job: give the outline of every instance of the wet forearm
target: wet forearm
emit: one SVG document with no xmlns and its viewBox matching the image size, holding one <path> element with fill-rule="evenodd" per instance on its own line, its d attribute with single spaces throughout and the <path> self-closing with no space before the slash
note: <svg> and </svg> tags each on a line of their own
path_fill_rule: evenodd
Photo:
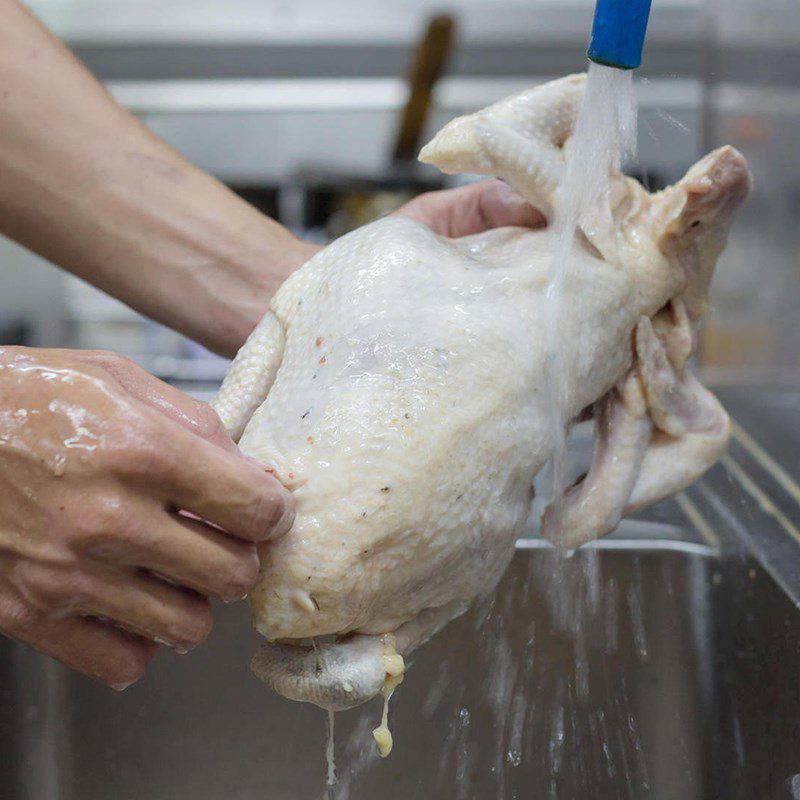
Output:
<svg viewBox="0 0 800 800">
<path fill-rule="evenodd" d="M 149 316 L 175 328 L 224 353 L 233 353 L 260 317 L 267 302 L 281 281 L 313 251 L 283 228 L 259 213 L 214 179 L 189 163 L 118 105 L 82 65 L 21 6 L 9 0 L 0 0 L 0 231 Z"/>
</svg>

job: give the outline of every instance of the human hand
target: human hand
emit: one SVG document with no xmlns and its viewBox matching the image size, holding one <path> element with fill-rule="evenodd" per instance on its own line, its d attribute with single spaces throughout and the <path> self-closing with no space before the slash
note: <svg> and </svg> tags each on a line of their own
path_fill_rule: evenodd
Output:
<svg viewBox="0 0 800 800">
<path fill-rule="evenodd" d="M 440 235 L 455 238 L 483 232 L 490 229 L 507 226 L 538 228 L 546 224 L 545 217 L 508 185 L 499 180 L 487 180 L 454 189 L 430 192 L 420 195 L 396 210 L 392 215 L 405 216 L 419 221 Z M 269 263 L 269 269 L 255 272 L 251 282 L 232 281 L 230 273 L 225 277 L 226 289 L 218 293 L 220 305 L 239 306 L 242 293 L 247 299 L 247 308 L 229 316 L 236 319 L 238 327 L 227 334 L 221 325 L 212 326 L 216 337 L 225 337 L 225 345 L 215 347 L 221 352 L 233 356 L 262 316 L 272 295 L 288 276 L 323 248 L 292 237 L 286 237 Z M 204 317 L 203 324 L 208 328 Z"/>
<path fill-rule="evenodd" d="M 212 409 L 155 379 L 125 359 L 109 353 L 0 347 L 0 631 L 114 688 L 122 689 L 139 679 L 159 642 L 184 652 L 204 641 L 212 625 L 208 597 L 238 600 L 249 591 L 258 573 L 255 543 L 279 536 L 290 528 L 293 516 L 290 496 L 270 474 L 238 453 Z"/>
<path fill-rule="evenodd" d="M 454 238 L 480 233 L 491 229 L 508 226 L 537 228 L 546 225 L 545 217 L 512 188 L 500 180 L 488 180 L 453 189 L 426 193 L 415 198 L 393 214 L 418 220 L 440 235 Z"/>
</svg>

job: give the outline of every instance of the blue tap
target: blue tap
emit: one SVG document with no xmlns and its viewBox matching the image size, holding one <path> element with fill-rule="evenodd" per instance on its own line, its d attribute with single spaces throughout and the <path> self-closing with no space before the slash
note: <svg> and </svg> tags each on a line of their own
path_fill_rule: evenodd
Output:
<svg viewBox="0 0 800 800">
<path fill-rule="evenodd" d="M 634 69 L 640 65 L 642 52 L 651 4 L 651 0 L 597 0 L 588 56 L 592 61 L 621 69 Z"/>
</svg>

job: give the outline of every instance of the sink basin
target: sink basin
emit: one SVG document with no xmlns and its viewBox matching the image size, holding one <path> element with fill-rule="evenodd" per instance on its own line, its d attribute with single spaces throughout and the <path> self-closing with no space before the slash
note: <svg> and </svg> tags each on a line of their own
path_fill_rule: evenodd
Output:
<svg viewBox="0 0 800 800">
<path fill-rule="evenodd" d="M 371 735 L 381 713 L 380 700 L 336 716 L 337 799 L 404 800 L 800 800 L 800 534 L 797 527 L 800 490 L 789 474 L 796 474 L 797 432 L 778 430 L 800 404 L 796 394 L 743 398 L 730 391 L 725 399 L 737 420 L 730 454 L 690 490 L 621 525 L 615 534 L 568 557 L 534 539 L 519 540 L 514 561 L 496 591 L 413 655 L 407 677 L 390 704 L 395 747 L 389 760 L 378 759 Z M 320 798 L 325 792 L 326 714 L 276 696 L 249 673 L 248 662 L 258 643 L 244 604 L 218 607 L 211 640 L 189 656 L 160 652 L 143 681 L 118 695 L 0 636 L 0 795 L 6 800 L 247 800 Z"/>
<path fill-rule="evenodd" d="M 608 540 L 568 558 L 533 541 L 520 541 L 513 564 L 495 593 L 421 649 L 390 707 L 396 749 L 387 761 L 376 758 L 370 732 L 380 717 L 380 701 L 336 716 L 339 798 L 536 798 L 698 800 L 800 798 L 800 613 L 772 579 L 753 562 L 692 542 L 637 537 Z M 110 692 L 9 640 L 0 643 L 0 785 L 7 800 L 85 800 L 318 798 L 325 782 L 325 720 L 323 711 L 277 698 L 247 672 L 248 660 L 257 643 L 242 604 L 218 608 L 216 629 L 208 643 L 190 656 L 159 654 L 143 682 L 120 694 Z"/>
</svg>

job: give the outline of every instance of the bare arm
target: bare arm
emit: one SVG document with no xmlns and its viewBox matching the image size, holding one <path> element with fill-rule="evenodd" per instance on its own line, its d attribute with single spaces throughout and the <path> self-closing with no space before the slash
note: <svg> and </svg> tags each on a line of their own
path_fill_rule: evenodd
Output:
<svg viewBox="0 0 800 800">
<path fill-rule="evenodd" d="M 316 249 L 299 241 L 280 225 L 262 215 L 213 178 L 188 162 L 120 106 L 56 38 L 15 0 L 0 0 L 0 232 L 115 296 L 141 312 L 227 355 L 235 353 L 262 315 L 267 302 L 284 278 Z"/>
<path fill-rule="evenodd" d="M 319 249 L 301 241 L 232 193 L 224 185 L 187 161 L 114 101 L 79 61 L 16 0 L 0 0 L 0 232 L 116 297 L 142 313 L 169 326 L 226 355 L 234 355 L 265 312 L 268 301 L 286 277 Z M 399 212 L 415 217 L 445 236 L 460 236 L 503 225 L 540 225 L 544 219 L 521 198 L 496 180 L 419 197 Z"/>
</svg>

